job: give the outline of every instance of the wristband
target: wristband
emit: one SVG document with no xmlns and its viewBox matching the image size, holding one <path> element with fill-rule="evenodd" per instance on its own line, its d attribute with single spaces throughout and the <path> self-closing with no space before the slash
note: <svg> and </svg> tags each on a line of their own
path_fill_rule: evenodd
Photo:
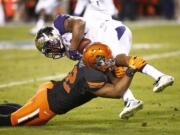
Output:
<svg viewBox="0 0 180 135">
<path fill-rule="evenodd" d="M 128 67 L 128 69 L 126 71 L 126 75 L 129 77 L 133 77 L 137 70 L 134 69 L 130 67 Z"/>
</svg>

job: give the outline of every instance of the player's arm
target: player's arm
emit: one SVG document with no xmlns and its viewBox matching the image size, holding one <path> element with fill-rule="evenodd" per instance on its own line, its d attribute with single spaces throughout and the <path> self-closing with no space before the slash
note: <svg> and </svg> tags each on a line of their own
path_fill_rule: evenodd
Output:
<svg viewBox="0 0 180 135">
<path fill-rule="evenodd" d="M 132 80 L 133 76 L 136 71 L 130 68 L 129 68 L 126 73 L 127 74 L 123 76 L 122 79 L 118 79 L 116 78 L 111 74 L 109 74 L 109 78 L 111 79 L 112 83 L 113 84 L 108 83 L 103 86 L 105 87 L 99 88 L 101 89 L 94 91 L 92 91 L 90 92 L 98 96 L 108 98 L 120 98 L 128 88 L 129 87 Z"/>
<path fill-rule="evenodd" d="M 128 88 L 129 87 L 133 76 L 135 72 L 139 71 L 143 66 L 144 65 L 146 64 L 145 60 L 143 58 L 139 57 L 137 57 L 131 56 L 131 57 L 128 62 L 129 66 L 126 71 L 124 77 L 123 75 L 122 79 L 115 78 L 112 74 L 108 74 L 108 76 L 110 79 L 112 83 L 113 84 L 107 84 L 103 87 L 100 89 L 96 91 L 91 92 L 98 96 L 110 98 L 120 98 L 123 94 Z"/>
<path fill-rule="evenodd" d="M 115 61 L 117 66 L 123 66 L 128 67 L 129 66 L 129 62 L 130 56 L 128 56 L 125 54 L 120 54 L 116 56 Z"/>
<path fill-rule="evenodd" d="M 72 49 L 77 50 L 78 47 L 80 42 L 82 39 L 84 34 L 85 28 L 85 21 L 81 20 L 83 19 L 77 18 L 70 18 L 72 17 L 69 18 L 64 21 L 64 27 L 66 32 L 71 32 L 72 34 L 71 46 L 70 46 Z"/>
<path fill-rule="evenodd" d="M 121 66 L 130 67 L 137 70 L 137 71 L 141 71 L 141 70 L 146 64 L 146 60 L 145 62 L 144 58 L 137 56 L 128 56 L 124 54 L 120 54 L 116 56 L 115 60 L 116 66 Z"/>
</svg>

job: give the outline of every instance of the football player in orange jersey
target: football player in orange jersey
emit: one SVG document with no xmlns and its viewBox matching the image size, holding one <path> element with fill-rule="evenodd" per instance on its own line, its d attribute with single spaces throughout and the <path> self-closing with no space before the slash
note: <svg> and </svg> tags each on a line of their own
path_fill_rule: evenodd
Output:
<svg viewBox="0 0 180 135">
<path fill-rule="evenodd" d="M 34 125 L 41 125 L 46 123 L 56 115 L 59 114 L 63 114 L 69 111 L 74 108 L 79 106 L 85 103 L 98 96 L 100 97 L 115 98 L 119 99 L 128 88 L 134 75 L 145 63 L 144 59 L 138 57 L 133 59 L 131 63 L 131 67 L 128 67 L 126 71 L 124 76 L 120 79 L 116 78 L 113 73 L 115 67 L 115 63 L 111 51 L 107 45 L 97 43 L 91 46 L 84 52 L 83 63 L 81 61 L 76 64 L 71 72 L 61 81 L 51 81 L 41 85 L 35 95 L 22 107 L 16 104 L 4 104 L 0 105 L 0 126 L 16 126 L 25 125 L 29 126 Z"/>
<path fill-rule="evenodd" d="M 41 29 L 38 33 L 36 39 L 36 45 L 39 51 L 46 55 L 48 57 L 59 58 L 66 54 L 70 59 L 77 60 L 81 60 L 81 54 L 78 52 L 81 47 L 81 40 L 87 39 L 92 42 L 100 42 L 106 44 L 112 50 L 112 54 L 117 66 L 129 66 L 129 52 L 131 48 L 131 43 L 132 37 L 130 29 L 127 26 L 120 22 L 112 19 L 106 15 L 103 16 L 107 19 L 96 19 L 95 22 L 93 18 L 85 20 L 84 18 L 80 18 L 74 17 L 67 15 L 59 15 L 54 21 L 54 27 L 49 27 Z M 153 90 L 155 92 L 159 92 L 168 86 L 172 85 L 174 81 L 174 78 L 163 73 L 158 70 L 152 66 L 147 64 L 139 71 L 150 76 L 154 78 L 157 81 Z M 123 99 L 126 106 L 120 114 L 120 118 L 126 118 L 132 116 L 137 110 L 141 109 L 143 105 L 142 101 L 136 99 L 129 88 L 128 89 L 125 94 L 124 92 Z M 123 75 L 121 71 L 119 67 L 117 71 L 119 76 Z M 59 44 L 60 41 L 62 44 L 61 46 L 56 48 L 55 46 Z M 52 32 L 57 34 L 51 34 Z"/>
<path fill-rule="evenodd" d="M 80 42 L 80 44 L 77 50 L 71 48 L 72 42 L 72 37 L 71 33 L 66 33 L 62 35 L 62 37 L 60 34 L 55 28 L 51 27 L 46 27 L 42 29 L 37 33 L 35 40 L 35 41 L 37 49 L 47 57 L 56 59 L 65 56 L 65 55 L 71 59 L 76 60 L 78 60 L 78 58 L 81 62 L 81 54 L 86 46 L 88 46 L 91 42 L 92 41 L 84 37 Z M 143 105 L 142 101 L 136 99 L 130 90 L 129 88 L 124 94 L 122 97 L 122 98 L 124 101 L 126 106 L 120 114 L 120 118 L 128 118 L 134 115 L 134 113 L 141 109 L 142 109 Z M 116 68 L 116 76 L 117 74 L 120 79 L 124 74 L 124 68 Z M 84 29 L 80 26 L 83 25 L 78 21 L 82 21 L 77 19 L 75 23 L 74 21 L 74 25 L 78 25 L 78 29 Z M 74 34 L 74 36 L 79 36 L 80 34 L 81 33 L 76 33 L 79 35 Z M 78 42 L 76 39 L 74 43 Z M 61 19 L 65 18 L 64 17 L 63 15 Z M 62 30 L 63 32 L 63 28 L 61 28 Z"/>
</svg>

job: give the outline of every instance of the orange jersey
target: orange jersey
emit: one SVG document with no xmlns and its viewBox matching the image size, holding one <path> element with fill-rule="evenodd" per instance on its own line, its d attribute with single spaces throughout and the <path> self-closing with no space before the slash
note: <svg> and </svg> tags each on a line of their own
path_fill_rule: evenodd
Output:
<svg viewBox="0 0 180 135">
<path fill-rule="evenodd" d="M 54 87 L 53 90 L 49 91 L 48 92 L 48 99 L 50 107 L 52 111 L 58 114 L 62 114 L 67 112 L 72 109 L 85 103 L 96 97 L 94 94 L 90 93 L 90 91 L 94 91 L 99 89 L 103 87 L 108 80 L 106 75 L 96 70 L 82 66 L 82 68 L 80 64 L 78 64 L 74 66 L 73 70 L 69 73 L 65 79 L 59 82 L 52 82 L 54 83 Z"/>
<path fill-rule="evenodd" d="M 26 104 L 16 111 L 14 112 L 10 115 L 11 125 L 15 126 L 18 125 L 41 125 L 46 123 L 47 122 L 57 114 L 63 114 L 74 108 L 79 106 L 87 102 L 96 97 L 94 94 L 90 93 L 90 91 L 98 90 L 99 88 L 103 87 L 108 80 L 105 74 L 102 73 L 93 69 L 88 68 L 80 64 L 76 64 L 78 65 L 75 65 L 72 71 L 61 81 L 52 81 L 42 85 L 37 92 Z"/>
</svg>

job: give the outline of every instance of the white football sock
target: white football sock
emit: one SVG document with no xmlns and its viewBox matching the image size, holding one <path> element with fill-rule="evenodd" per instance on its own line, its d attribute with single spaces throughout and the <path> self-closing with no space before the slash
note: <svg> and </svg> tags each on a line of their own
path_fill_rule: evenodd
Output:
<svg viewBox="0 0 180 135">
<path fill-rule="evenodd" d="M 136 100 L 133 94 L 129 88 L 128 88 L 124 94 L 123 95 L 123 101 L 126 102 L 129 100 Z"/>
<path fill-rule="evenodd" d="M 161 76 L 165 75 L 164 74 L 152 66 L 148 64 L 146 64 L 142 71 L 142 73 L 144 73 L 150 76 L 156 80 Z"/>
</svg>

